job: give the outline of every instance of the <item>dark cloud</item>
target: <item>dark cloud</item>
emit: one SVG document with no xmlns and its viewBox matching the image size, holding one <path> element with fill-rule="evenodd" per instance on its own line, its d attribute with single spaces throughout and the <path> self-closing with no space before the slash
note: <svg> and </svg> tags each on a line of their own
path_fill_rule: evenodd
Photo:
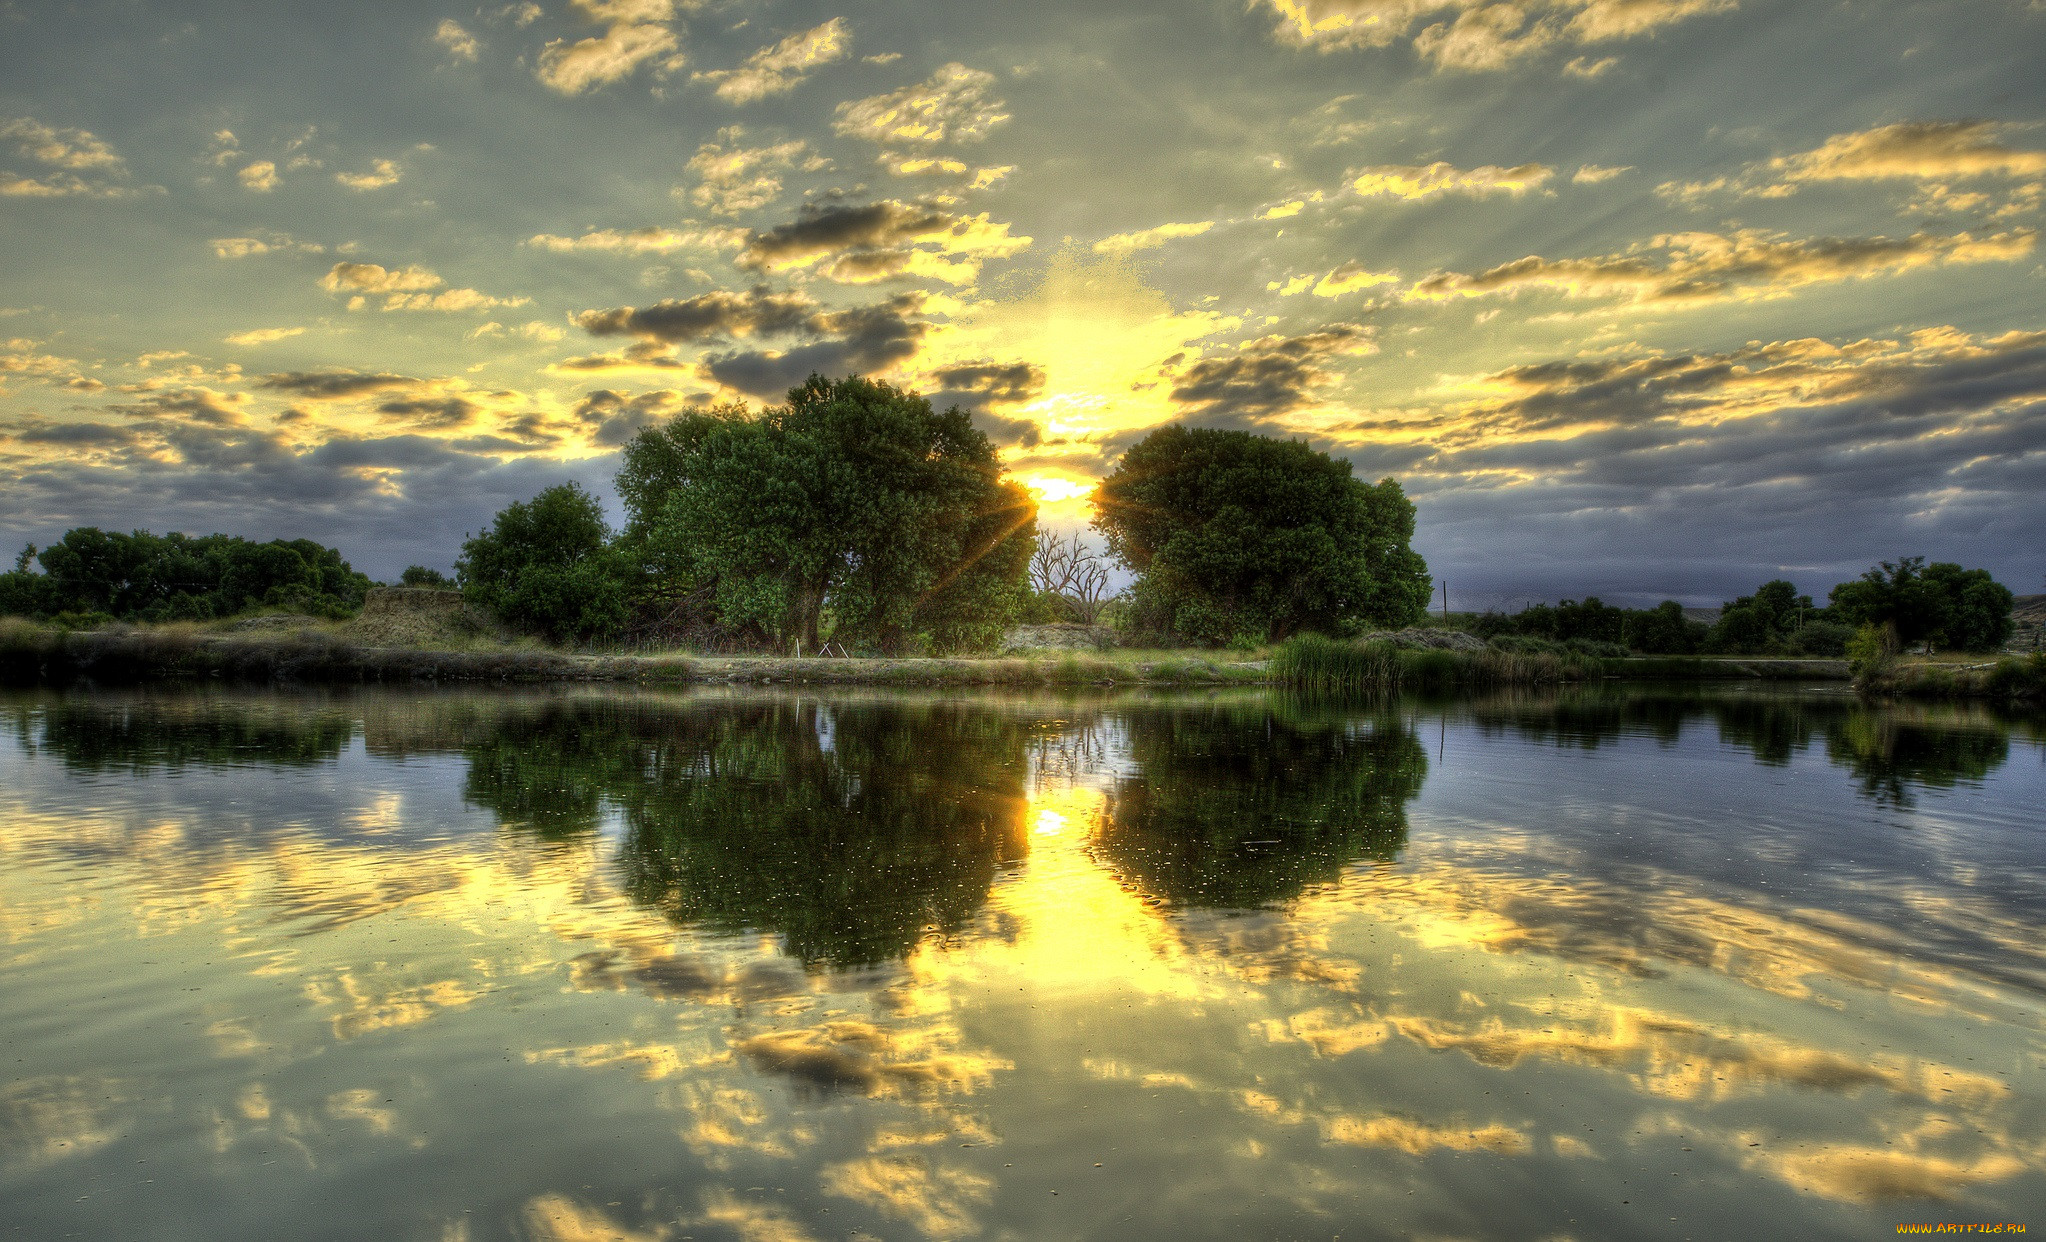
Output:
<svg viewBox="0 0 2046 1242">
<path fill-rule="evenodd" d="M 377 412 L 389 418 L 423 430 L 444 430 L 463 426 L 482 410 L 481 406 L 461 396 L 447 396 L 431 398 L 404 398 L 387 401 L 376 406 Z"/>
<path fill-rule="evenodd" d="M 751 235 L 737 259 L 741 266 L 772 269 L 835 253 L 899 249 L 916 239 L 945 232 L 959 222 L 955 215 L 929 206 L 890 200 L 857 206 L 837 204 L 803 206 L 796 220 Z"/>
<path fill-rule="evenodd" d="M 172 419 L 226 427 L 238 424 L 246 417 L 230 398 L 207 389 L 190 389 L 148 395 L 134 402 L 111 404 L 106 407 L 109 411 L 136 418 L 151 419 Z"/>
<path fill-rule="evenodd" d="M 687 399 L 674 390 L 661 389 L 633 395 L 606 389 L 596 389 L 587 393 L 574 409 L 575 416 L 587 429 L 592 442 L 609 447 L 621 446 L 632 438 L 641 428 L 674 416 L 690 405 L 703 403 L 702 394 Z"/>
<path fill-rule="evenodd" d="M 1234 355 L 1196 361 L 1175 371 L 1170 398 L 1204 421 L 1230 419 L 1257 422 L 1301 407 L 1309 403 L 1311 389 L 1331 382 L 1334 377 L 1322 364 L 1335 357 L 1371 351 L 1371 329 L 1351 323 L 1334 323 L 1312 332 L 1290 337 L 1270 336 L 1244 344 Z"/>
<path fill-rule="evenodd" d="M 1020 361 L 1011 363 L 977 362 L 937 369 L 927 379 L 935 387 L 926 394 L 934 408 L 942 410 L 956 406 L 972 412 L 975 424 L 997 445 L 1033 448 L 1042 443 L 1043 430 L 1034 419 L 1006 417 L 991 411 L 990 406 L 1031 401 L 1045 389 L 1045 374 L 1036 364 Z"/>
<path fill-rule="evenodd" d="M 905 294 L 874 305 L 821 313 L 813 319 L 813 329 L 829 338 L 780 353 L 753 351 L 710 355 L 703 360 L 706 370 L 720 385 L 766 399 L 778 399 L 813 373 L 831 376 L 885 371 L 914 357 L 930 326 L 912 317 L 922 306 L 921 295 Z"/>
<path fill-rule="evenodd" d="M 644 308 L 625 307 L 586 311 L 573 317 L 576 323 L 594 336 L 630 335 L 671 344 L 697 342 L 720 336 L 762 336 L 795 332 L 811 328 L 818 311 L 817 303 L 799 293 L 774 293 L 762 284 L 742 293 L 715 291 L 684 300 L 666 300 Z"/>
<path fill-rule="evenodd" d="M 387 373 L 370 373 L 339 369 L 333 370 L 284 372 L 267 375 L 256 381 L 256 388 L 290 393 L 314 400 L 339 400 L 387 390 L 415 387 L 423 382 L 411 377 Z"/>
</svg>

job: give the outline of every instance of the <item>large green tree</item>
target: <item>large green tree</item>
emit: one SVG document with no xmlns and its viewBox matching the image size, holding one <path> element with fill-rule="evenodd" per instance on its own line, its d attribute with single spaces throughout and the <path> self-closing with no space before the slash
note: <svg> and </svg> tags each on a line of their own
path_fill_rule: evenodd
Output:
<svg viewBox="0 0 2046 1242">
<path fill-rule="evenodd" d="M 557 641 L 603 637 L 620 629 L 627 617 L 626 592 L 599 501 L 574 482 L 546 489 L 530 502 L 516 502 L 497 514 L 489 529 L 465 542 L 456 575 L 465 595 L 512 625 L 539 632 Z"/>
<path fill-rule="evenodd" d="M 1994 651 L 2011 637 L 2013 594 L 1983 569 L 1968 570 L 1955 563 L 1926 564 L 1923 557 L 1911 557 L 1873 567 L 1858 579 L 1833 587 L 1830 597 L 1834 617 L 1850 625 L 1891 625 L 1904 644 L 1922 642 L 1969 651 Z"/>
<path fill-rule="evenodd" d="M 1035 506 L 1026 489 L 1004 478 L 993 446 L 956 407 L 939 414 L 920 396 L 856 376 L 834 381 L 814 375 L 781 405 L 754 414 L 740 405 L 687 412 L 665 426 L 646 429 L 627 447 L 618 485 L 631 517 L 626 536 L 649 569 L 712 592 L 721 623 L 815 651 L 827 629 L 842 642 L 897 653 L 919 638 L 938 651 L 993 643 L 1027 596 L 1026 569 L 1035 534 Z"/>
<path fill-rule="evenodd" d="M 1350 464 L 1296 442 L 1233 431 L 1194 429 L 1173 425 L 1153 432 L 1129 450 L 1095 493 L 1095 528 L 1106 537 L 1111 554 L 1139 575 L 1136 604 L 1143 623 L 1201 640 L 1261 639 L 1274 642 L 1301 631 L 1346 632 L 1361 627 L 1407 625 L 1422 617 L 1432 586 L 1425 561 L 1411 549 L 1415 508 L 1391 478 L 1372 486 L 1352 477 Z"/>
</svg>

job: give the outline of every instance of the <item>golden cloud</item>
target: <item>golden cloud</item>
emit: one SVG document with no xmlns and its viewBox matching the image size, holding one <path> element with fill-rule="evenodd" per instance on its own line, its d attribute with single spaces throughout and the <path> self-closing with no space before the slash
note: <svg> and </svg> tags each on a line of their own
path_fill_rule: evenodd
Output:
<svg viewBox="0 0 2046 1242">
<path fill-rule="evenodd" d="M 1009 118 L 1002 100 L 991 98 L 994 75 L 953 62 L 940 67 L 927 81 L 885 94 L 839 104 L 833 125 L 837 133 L 882 144 L 897 143 L 928 145 L 949 141 L 978 141 Z"/>
<path fill-rule="evenodd" d="M 850 32 L 841 16 L 811 29 L 788 36 L 774 45 L 757 51 L 736 69 L 694 74 L 694 79 L 716 82 L 715 93 L 732 104 L 742 104 L 795 89 L 817 67 L 842 59 L 849 52 Z"/>
</svg>

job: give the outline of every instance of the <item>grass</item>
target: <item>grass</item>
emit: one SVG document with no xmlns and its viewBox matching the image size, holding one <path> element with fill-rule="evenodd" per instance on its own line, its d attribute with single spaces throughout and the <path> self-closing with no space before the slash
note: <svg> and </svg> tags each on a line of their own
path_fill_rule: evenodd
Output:
<svg viewBox="0 0 2046 1242">
<path fill-rule="evenodd" d="M 1290 687 L 1313 692 L 1422 690 L 1519 685 L 1578 680 L 1605 675 L 1604 663 L 1596 658 L 1572 654 L 1543 653 L 1524 655 L 1495 650 L 1468 652 L 1402 649 L 1387 643 L 1356 644 L 1310 635 L 1289 640 L 1274 651 L 1269 667 L 1273 680 Z"/>
<path fill-rule="evenodd" d="M 2028 656 L 2006 656 L 1987 662 L 1978 657 L 1974 663 L 1926 662 L 1898 663 L 1868 672 L 1856 679 L 1855 688 L 1863 693 L 1921 699 L 1989 699 L 2033 705 L 2046 704 L 2046 654 L 2034 653 Z"/>
</svg>

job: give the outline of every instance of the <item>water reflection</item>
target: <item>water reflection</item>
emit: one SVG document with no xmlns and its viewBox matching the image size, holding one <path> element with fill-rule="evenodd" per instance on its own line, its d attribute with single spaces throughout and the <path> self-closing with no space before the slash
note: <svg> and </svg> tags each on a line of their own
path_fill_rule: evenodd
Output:
<svg viewBox="0 0 2046 1242">
<path fill-rule="evenodd" d="M 1401 717 L 1388 713 L 1361 716 L 1336 709 L 1257 703 L 1162 712 L 1133 712 L 1120 717 L 1132 774 L 1113 785 L 1096 839 L 1097 854 L 1129 885 L 1172 906 L 1254 907 L 1295 897 L 1310 884 L 1331 881 L 1359 859 L 1392 860 L 1407 840 L 1406 803 L 1417 795 L 1428 772 L 1425 750 Z"/>
<path fill-rule="evenodd" d="M 1385 1234 L 1504 1237 L 1858 1235 L 1947 1210 L 2012 1220 L 2046 1204 L 2046 878 L 2036 852 L 2040 768 L 2017 760 L 2009 723 L 1971 709 L 1876 709 L 1840 697 L 1607 690 L 1446 704 L 1308 705 L 1251 694 L 1018 700 L 882 694 L 155 696 L 0 699 L 0 1043 L 21 1059 L 0 1088 L 0 1195 L 29 1233 L 118 1235 L 143 1218 L 184 1236 L 679 1237 L 1319 1236 L 1369 1221 Z"/>
</svg>

